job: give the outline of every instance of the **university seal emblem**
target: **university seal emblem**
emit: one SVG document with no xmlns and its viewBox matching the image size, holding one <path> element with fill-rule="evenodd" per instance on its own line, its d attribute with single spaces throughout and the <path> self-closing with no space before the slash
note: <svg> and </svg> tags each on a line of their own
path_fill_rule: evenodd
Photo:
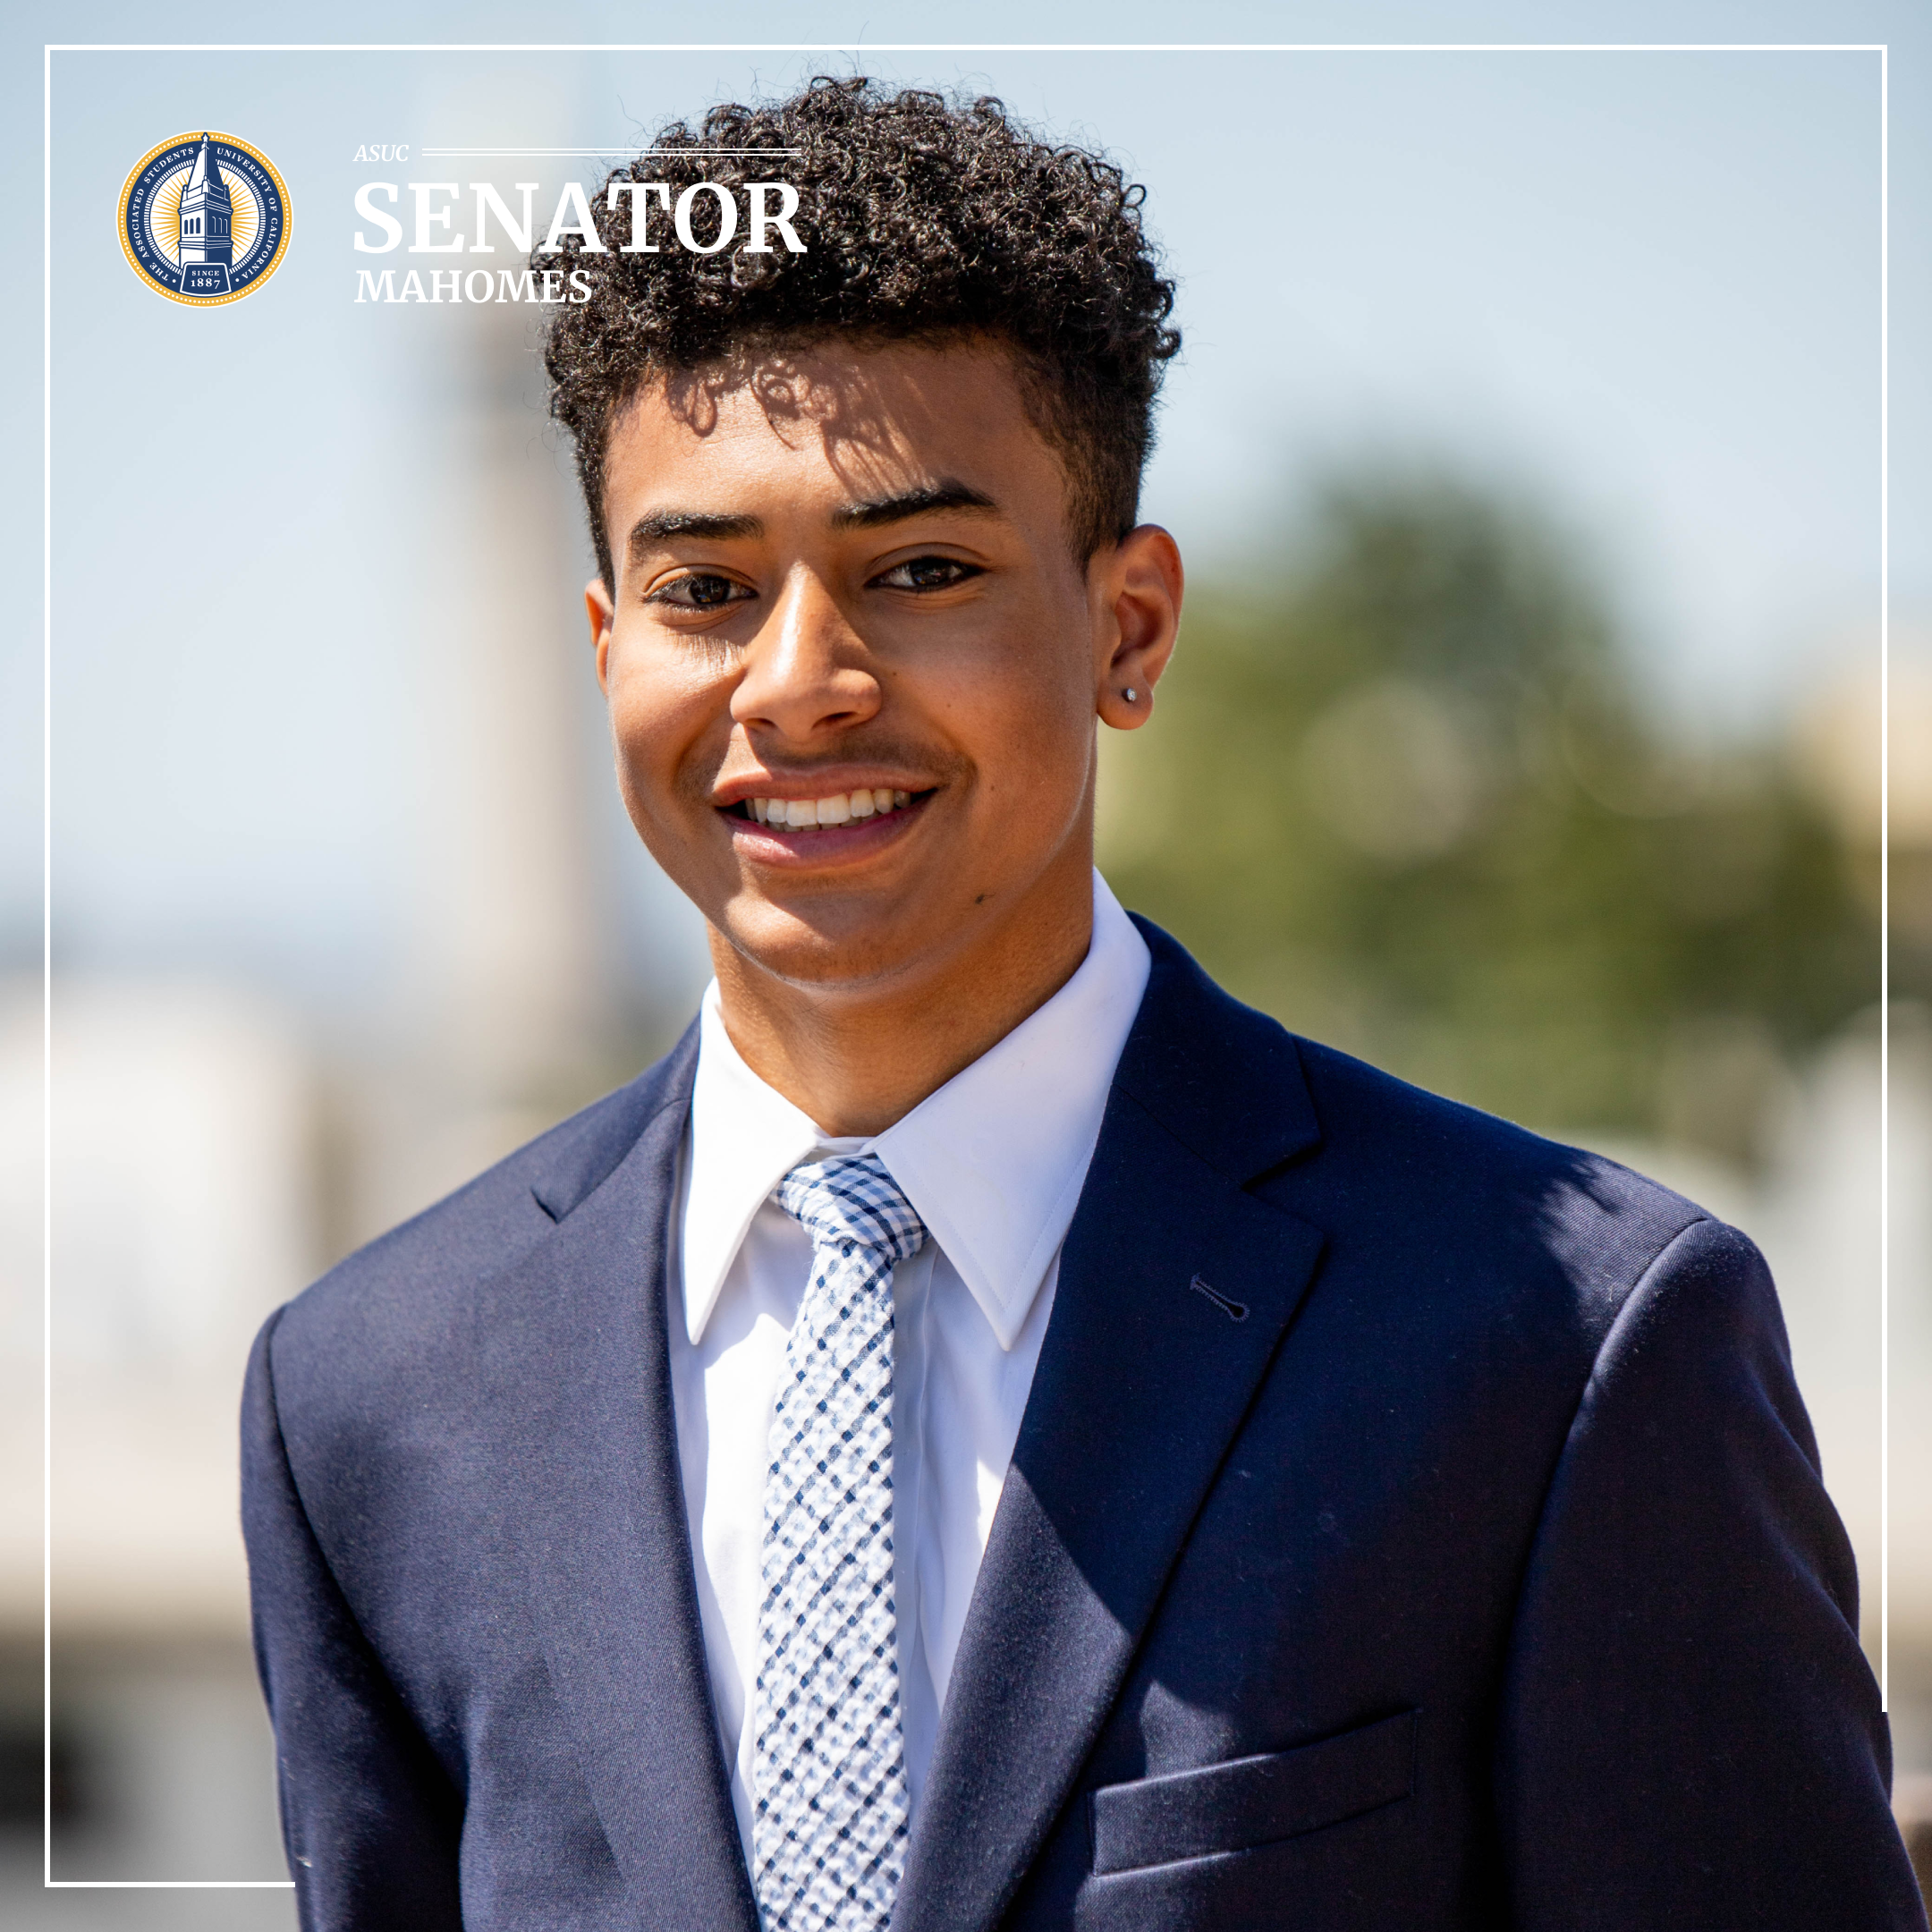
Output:
<svg viewBox="0 0 1932 1932">
<path fill-rule="evenodd" d="M 289 192 L 275 165 L 258 149 L 229 135 L 208 131 L 181 135 L 153 148 L 129 172 L 120 197 L 119 235 L 130 265 L 148 285 L 171 300 L 191 306 L 216 306 L 237 301 L 260 286 L 274 273 L 287 251 L 291 229 Z"/>
</svg>

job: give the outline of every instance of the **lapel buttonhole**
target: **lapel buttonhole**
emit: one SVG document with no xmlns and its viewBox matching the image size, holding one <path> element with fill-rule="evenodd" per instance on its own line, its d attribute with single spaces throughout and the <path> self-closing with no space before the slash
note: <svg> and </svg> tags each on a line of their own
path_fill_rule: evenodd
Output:
<svg viewBox="0 0 1932 1932">
<path fill-rule="evenodd" d="M 1233 1320 L 1238 1322 L 1246 1321 L 1250 1313 L 1249 1307 L 1221 1293 L 1208 1284 L 1197 1274 L 1191 1279 L 1190 1287 L 1218 1308 Z"/>
</svg>

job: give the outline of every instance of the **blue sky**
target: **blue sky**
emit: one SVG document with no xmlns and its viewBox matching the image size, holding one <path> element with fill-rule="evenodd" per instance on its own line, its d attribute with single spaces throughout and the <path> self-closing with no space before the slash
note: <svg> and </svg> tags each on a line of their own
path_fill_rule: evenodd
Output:
<svg viewBox="0 0 1932 1932">
<path fill-rule="evenodd" d="M 721 40 L 863 41 L 867 53 L 58 55 L 54 69 L 54 532 L 57 935 L 76 963 L 229 969 L 352 1004 L 393 960 L 411 882 L 392 831 L 408 813 L 411 730 L 424 701 L 411 643 L 437 606 L 424 580 L 454 566 L 432 511 L 453 480 L 449 314 L 355 308 L 352 199 L 361 140 L 614 143 L 720 97 L 782 90 L 826 64 L 997 93 L 1028 120 L 1112 150 L 1148 189 L 1148 213 L 1179 279 L 1186 352 L 1172 374 L 1146 502 L 1205 575 L 1267 540 L 1300 487 L 1337 462 L 1434 460 L 1492 477 L 1542 503 L 1596 554 L 1664 708 L 1699 726 L 1761 724 L 1874 645 L 1879 577 L 1879 90 L 1877 56 L 1843 54 L 886 52 L 895 40 L 1168 38 L 1169 9 L 1034 6 L 707 8 L 703 30 Z M 1921 10 L 1901 6 L 1357 5 L 1197 8 L 1187 27 L 1204 39 L 1889 39 L 1892 55 L 1894 618 L 1932 615 L 1927 426 L 1928 35 Z M 272 285 L 228 310 L 193 313 L 157 300 L 128 272 L 112 233 L 120 180 L 152 143 L 196 124 L 241 132 L 275 157 L 296 200 L 295 244 Z M 0 922 L 24 933 L 38 920 L 40 473 L 37 410 L 20 407 L 4 473 L 13 602 L 0 674 Z M 171 9 L 171 38 L 685 39 L 692 14 L 653 6 L 226 8 Z M 104 39 L 161 32 L 150 10 L 17 8 L 7 68 L 10 204 L 26 227 L 40 199 L 39 28 Z M 183 515 L 221 527 L 219 595 L 177 568 Z M 38 401 L 39 316 L 24 300 L 5 313 L 22 404 Z"/>
</svg>

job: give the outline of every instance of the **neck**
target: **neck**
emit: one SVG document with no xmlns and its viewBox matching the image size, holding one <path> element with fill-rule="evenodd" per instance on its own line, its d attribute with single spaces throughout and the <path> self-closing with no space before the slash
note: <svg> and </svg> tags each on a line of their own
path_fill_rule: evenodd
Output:
<svg viewBox="0 0 1932 1932">
<path fill-rule="evenodd" d="M 869 1136 L 882 1132 L 998 1042 L 1063 986 L 1085 959 L 1092 936 L 1091 860 L 1082 857 L 1076 878 L 1045 878 L 1028 903 L 982 937 L 926 968 L 860 992 L 783 981 L 745 958 L 713 928 L 710 944 L 726 1031 L 748 1066 L 830 1136 Z"/>
</svg>

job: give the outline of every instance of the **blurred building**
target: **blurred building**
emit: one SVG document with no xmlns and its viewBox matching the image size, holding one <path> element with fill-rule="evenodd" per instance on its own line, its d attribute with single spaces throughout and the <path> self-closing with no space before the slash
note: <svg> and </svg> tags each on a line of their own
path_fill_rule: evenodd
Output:
<svg viewBox="0 0 1932 1932">
<path fill-rule="evenodd" d="M 353 1031 L 208 979 L 56 978 L 53 996 L 51 1469 L 56 1878 L 283 1879 L 271 1746 L 248 1647 L 246 1569 L 237 1516 L 235 1424 L 246 1353 L 262 1319 L 343 1253 L 420 1208 L 631 1071 L 636 1053 L 610 991 L 610 945 L 587 801 L 607 767 L 586 768 L 581 622 L 567 595 L 572 502 L 532 400 L 538 380 L 520 311 L 476 309 L 461 352 L 436 364 L 438 421 L 453 428 L 431 553 L 462 561 L 420 586 L 414 809 L 402 826 L 417 891 L 405 960 L 383 1001 Z M 42 1009 L 38 979 L 18 981 L 0 999 L 0 1362 L 12 1399 L 0 1408 L 0 1782 L 9 1799 L 0 1876 L 11 1922 L 39 1862 L 40 1818 Z M 287 1892 L 153 1894 L 141 1923 L 284 1925 L 292 1916 Z M 40 1900 L 47 1923 L 85 1924 L 114 1902 L 105 1893 Z"/>
<path fill-rule="evenodd" d="M 271 1745 L 248 1667 L 246 1583 L 235 1502 L 235 1397 L 250 1337 L 267 1309 L 306 1281 L 317 1259 L 314 1067 L 291 1017 L 233 988 L 193 983 L 74 982 L 56 985 L 53 1036 L 51 1377 L 48 1476 L 55 1731 L 55 1876 L 111 1878 L 277 1877 Z M 6 1867 L 40 1860 L 41 1402 L 4 1405 L 5 1492 L 0 1497 L 0 1720 L 10 1766 L 32 1768 L 30 1785 L 9 1809 Z M 38 1394 L 42 1318 L 42 1004 L 38 984 L 14 984 L 0 1007 L 0 1141 L 9 1153 L 0 1216 L 6 1385 Z"/>
<path fill-rule="evenodd" d="M 416 887 L 402 974 L 380 1025 L 385 1049 L 344 1082 L 350 1138 L 348 1233 L 359 1241 L 444 1194 L 621 1075 L 613 1060 L 612 931 L 599 896 L 599 867 L 589 809 L 594 785 L 609 785 L 609 751 L 580 730 L 590 670 L 585 619 L 573 580 L 575 493 L 548 436 L 527 315 L 515 306 L 466 310 L 460 353 L 440 357 L 429 378 L 452 486 L 434 504 L 423 534 L 425 555 L 456 563 L 425 573 L 413 621 L 418 668 L 413 809 L 404 827 Z"/>
</svg>

